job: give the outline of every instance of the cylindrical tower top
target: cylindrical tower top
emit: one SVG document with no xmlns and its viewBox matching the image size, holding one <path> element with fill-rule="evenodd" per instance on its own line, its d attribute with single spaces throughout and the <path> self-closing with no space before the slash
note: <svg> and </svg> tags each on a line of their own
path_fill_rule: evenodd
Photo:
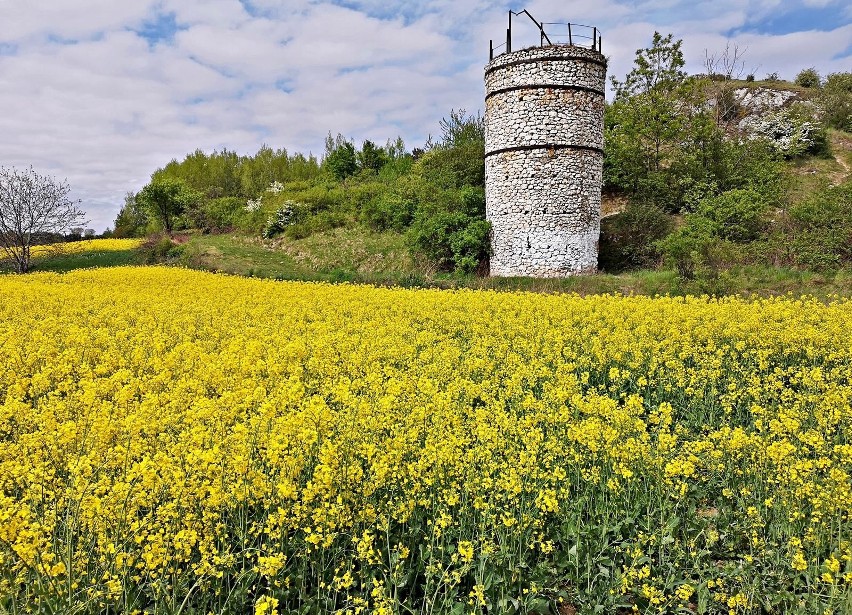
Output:
<svg viewBox="0 0 852 615">
<path fill-rule="evenodd" d="M 606 60 L 599 52 L 566 44 L 525 49 L 502 55 L 491 61 L 485 68 L 486 114 L 493 120 L 486 123 L 486 156 L 497 152 L 534 146 L 545 149 L 557 149 L 567 147 L 602 151 L 603 145 L 602 115 L 605 92 Z M 519 130 L 519 118 L 525 118 L 524 130 Z"/>
</svg>

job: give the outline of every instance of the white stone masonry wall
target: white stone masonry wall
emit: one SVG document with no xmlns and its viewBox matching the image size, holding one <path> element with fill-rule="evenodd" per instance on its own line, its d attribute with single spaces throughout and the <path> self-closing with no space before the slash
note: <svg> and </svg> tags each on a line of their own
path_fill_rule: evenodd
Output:
<svg viewBox="0 0 852 615">
<path fill-rule="evenodd" d="M 596 51 L 563 45 L 522 50 L 500 56 L 486 66 L 486 215 L 492 226 L 491 274 L 499 276 L 524 275 L 542 277 L 553 277 L 592 272 L 596 269 L 600 221 L 605 73 L 605 58 Z"/>
</svg>

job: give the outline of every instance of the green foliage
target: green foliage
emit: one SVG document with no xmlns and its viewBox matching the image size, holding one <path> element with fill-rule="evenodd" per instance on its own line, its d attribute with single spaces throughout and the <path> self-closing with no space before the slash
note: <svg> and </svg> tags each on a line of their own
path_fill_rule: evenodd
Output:
<svg viewBox="0 0 852 615">
<path fill-rule="evenodd" d="M 823 108 L 825 121 L 829 126 L 852 133 L 852 72 L 829 74 L 821 90 L 819 100 Z"/>
<path fill-rule="evenodd" d="M 799 72 L 795 79 L 795 83 L 801 87 L 810 88 L 818 88 L 820 85 L 821 79 L 819 74 L 814 67 L 810 67 Z"/>
<path fill-rule="evenodd" d="M 197 150 L 180 162 L 173 160 L 163 168 L 158 170 L 152 178 L 168 178 L 181 180 L 189 187 L 199 193 L 204 200 L 228 197 L 255 198 L 261 195 L 271 183 L 309 179 L 319 175 L 320 169 L 316 159 L 298 154 L 291 156 L 283 149 L 274 150 L 264 143 L 254 156 L 241 156 L 227 149 L 209 154 Z"/>
<path fill-rule="evenodd" d="M 605 108 L 605 143 L 604 184 L 607 189 L 623 193 L 640 200 L 653 203 L 669 211 L 677 211 L 683 208 L 685 195 L 695 191 L 696 186 L 718 184 L 721 179 L 714 177 L 714 170 L 718 169 L 723 139 L 723 135 L 704 103 L 706 87 L 699 80 L 687 78 L 682 69 L 684 65 L 680 41 L 675 42 L 670 34 L 664 37 L 655 32 L 651 48 L 637 51 L 634 66 L 623 81 L 611 78 L 616 94 L 615 101 Z"/>
<path fill-rule="evenodd" d="M 656 244 L 661 251 L 667 264 L 673 267 L 681 278 L 687 280 L 695 279 L 697 275 L 706 274 L 714 275 L 718 270 L 719 255 L 718 250 L 719 237 L 717 224 L 704 216 L 689 213 L 686 217 L 686 224 L 682 227 Z"/>
<path fill-rule="evenodd" d="M 136 198 L 147 213 L 150 218 L 158 222 L 166 233 L 171 233 L 174 229 L 179 217 L 184 213 L 186 209 L 195 205 L 200 199 L 200 195 L 185 185 L 184 181 L 166 178 L 159 178 L 153 180 L 140 191 Z"/>
<path fill-rule="evenodd" d="M 668 236 L 656 242 L 656 247 L 663 253 L 665 263 L 673 267 L 684 280 L 700 279 L 706 282 L 716 280 L 725 262 L 736 259 L 737 244 L 751 242 L 761 237 L 766 225 L 767 202 L 759 192 L 746 189 L 734 189 L 701 200 L 696 207 L 696 213 L 686 215 L 685 224 Z"/>
<path fill-rule="evenodd" d="M 260 195 L 272 184 L 277 181 L 283 181 L 291 177 L 290 168 L 292 162 L 285 149 L 274 150 L 264 143 L 254 157 L 245 159 L 242 163 L 240 169 L 240 184 L 241 194 L 251 198 Z"/>
<path fill-rule="evenodd" d="M 473 272 L 488 255 L 488 238 L 491 227 L 485 220 L 471 217 L 462 211 L 441 211 L 429 212 L 421 209 L 417 214 L 409 231 L 409 237 L 412 245 L 443 269 L 466 273 Z"/>
<path fill-rule="evenodd" d="M 326 156 L 323 162 L 323 167 L 327 169 L 336 180 L 341 181 L 356 173 L 358 169 L 358 164 L 354 145 L 339 134 L 336 139 L 332 139 L 331 135 L 329 134 L 326 141 Z"/>
<path fill-rule="evenodd" d="M 654 32 L 651 47 L 637 50 L 635 54 L 634 67 L 622 82 L 613 77 L 611 79 L 616 95 L 616 99 L 623 99 L 642 94 L 661 93 L 674 90 L 682 84 L 686 78 L 686 73 L 682 70 L 685 64 L 681 49 L 682 40 L 674 41 L 672 33 L 664 37 L 658 32 Z"/>
<path fill-rule="evenodd" d="M 427 152 L 417 162 L 418 169 L 425 179 L 436 186 L 445 189 L 460 188 L 464 186 L 484 186 L 484 141 L 467 141 L 455 146 L 439 145 Z"/>
<path fill-rule="evenodd" d="M 631 202 L 651 204 L 670 213 L 695 212 L 700 203 L 732 190 L 747 190 L 759 196 L 762 203 L 775 204 L 781 199 L 783 187 L 781 166 L 775 140 L 758 141 L 729 138 L 732 127 L 739 119 L 740 109 L 724 74 L 715 82 L 712 77 L 688 78 L 682 70 L 684 64 L 680 41 L 655 33 L 651 47 L 637 52 L 634 67 L 623 81 L 612 79 L 616 94 L 615 101 L 605 109 L 605 133 L 604 185 L 607 190 L 627 196 Z M 805 136 L 806 152 L 813 153 L 825 146 L 825 133 L 813 119 L 811 110 L 795 107 L 784 112 L 789 124 Z M 615 227 L 618 221 L 612 221 L 614 237 L 602 237 L 604 248 L 616 250 L 606 255 L 627 266 L 639 258 L 621 253 L 614 245 L 626 246 L 623 229 Z M 768 121 L 766 129 L 774 134 L 776 126 Z M 638 244 L 644 244 L 640 233 Z"/>
<path fill-rule="evenodd" d="M 155 234 L 148 237 L 144 243 L 137 249 L 142 262 L 149 264 L 160 263 L 178 258 L 182 253 L 183 247 L 177 243 L 167 234 Z"/>
<path fill-rule="evenodd" d="M 285 235 L 291 239 L 300 239 L 308 237 L 314 233 L 325 232 L 343 226 L 347 223 L 348 219 L 344 214 L 339 211 L 331 210 L 323 210 L 312 215 L 306 216 L 301 221 L 289 225 L 285 231 Z"/>
<path fill-rule="evenodd" d="M 783 261 L 797 266 L 818 271 L 833 270 L 841 266 L 852 265 L 852 180 L 815 194 L 809 199 L 791 206 L 787 212 L 787 226 L 781 233 L 774 237 L 775 247 L 783 256 Z"/>
<path fill-rule="evenodd" d="M 273 213 L 268 220 L 262 234 L 265 239 L 269 239 L 284 232 L 289 227 L 297 222 L 304 207 L 298 203 L 288 200 Z"/>
<path fill-rule="evenodd" d="M 609 272 L 617 272 L 645 267 L 652 267 L 658 263 L 660 256 L 657 242 L 664 238 L 673 230 L 673 218 L 655 204 L 644 201 L 635 200 L 629 202 L 625 210 L 618 214 L 601 220 L 601 232 L 599 250 L 599 269 Z"/>
<path fill-rule="evenodd" d="M 205 218 L 205 227 L 215 231 L 224 231 L 238 226 L 245 212 L 245 201 L 237 197 L 219 197 L 221 198 L 212 199 L 203 204 L 201 209 Z"/>
<path fill-rule="evenodd" d="M 444 189 L 461 188 L 465 186 L 480 186 L 484 188 L 484 119 L 480 116 L 469 116 L 464 109 L 451 110 L 449 117 L 441 120 L 440 125 L 442 134 L 440 143 L 427 151 L 417 160 L 418 170 L 427 181 Z"/>
<path fill-rule="evenodd" d="M 739 189 L 746 189 L 758 193 L 767 204 L 776 204 L 782 199 L 785 186 L 782 163 L 771 146 L 760 140 L 746 140 L 741 142 L 733 140 L 725 140 L 719 145 L 718 155 L 714 160 L 714 165 L 711 169 L 711 175 L 718 192 Z"/>
<path fill-rule="evenodd" d="M 452 109 L 448 118 L 443 118 L 440 122 L 440 126 L 442 134 L 442 145 L 452 148 L 472 143 L 484 143 L 485 135 L 485 128 L 484 119 L 481 115 L 469 116 L 464 108 L 457 111 Z"/>
<path fill-rule="evenodd" d="M 387 157 L 383 149 L 378 147 L 371 140 L 364 140 L 361 150 L 357 154 L 357 167 L 363 171 L 367 171 L 378 172 L 388 161 Z"/>
<path fill-rule="evenodd" d="M 765 225 L 764 216 L 766 205 L 760 194 L 754 191 L 745 189 L 736 189 L 702 200 L 698 205 L 697 214 L 713 222 L 716 235 L 724 239 L 736 242 L 745 242 L 754 240 L 759 236 Z"/>
<path fill-rule="evenodd" d="M 414 218 L 415 202 L 398 193 L 388 192 L 366 202 L 360 210 L 360 218 L 362 222 L 372 229 L 377 231 L 390 230 L 402 231 L 410 225 Z"/>
<path fill-rule="evenodd" d="M 125 196 L 125 202 L 115 220 L 114 225 L 113 237 L 120 238 L 143 237 L 149 222 L 147 214 L 145 210 L 136 198 L 136 194 L 132 192 L 128 192 Z"/>
</svg>

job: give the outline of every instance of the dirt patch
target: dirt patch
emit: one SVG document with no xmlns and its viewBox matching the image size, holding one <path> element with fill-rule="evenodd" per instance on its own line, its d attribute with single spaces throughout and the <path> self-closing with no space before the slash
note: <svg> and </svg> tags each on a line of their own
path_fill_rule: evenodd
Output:
<svg viewBox="0 0 852 615">
<path fill-rule="evenodd" d="M 831 173 L 831 183 L 834 187 L 846 181 L 852 173 L 852 169 L 847 161 L 847 157 L 852 150 L 852 137 L 845 135 L 836 135 L 832 142 L 832 149 L 833 155 L 838 164 L 842 167 L 842 171 L 839 171 Z"/>
<path fill-rule="evenodd" d="M 628 200 L 626 197 L 613 195 L 603 194 L 601 202 L 601 217 L 605 218 L 616 215 L 622 212 L 627 208 Z"/>
</svg>

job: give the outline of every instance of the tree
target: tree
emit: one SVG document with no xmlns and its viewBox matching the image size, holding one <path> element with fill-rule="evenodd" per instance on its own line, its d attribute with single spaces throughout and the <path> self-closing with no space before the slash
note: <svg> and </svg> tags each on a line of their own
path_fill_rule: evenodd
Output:
<svg viewBox="0 0 852 615">
<path fill-rule="evenodd" d="M 628 98 L 635 95 L 668 92 L 676 88 L 686 79 L 687 75 L 682 69 L 685 63 L 681 49 L 682 40 L 674 41 L 671 33 L 664 37 L 658 32 L 654 32 L 651 48 L 637 50 L 635 54 L 634 67 L 626 77 L 624 81 L 619 81 L 613 76 L 611 80 L 616 96 L 616 100 Z"/>
<path fill-rule="evenodd" d="M 114 223 L 114 236 L 118 238 L 131 237 L 135 237 L 143 235 L 148 222 L 146 213 L 137 198 L 137 196 L 134 192 L 130 191 L 125 194 L 125 201 Z"/>
<path fill-rule="evenodd" d="M 73 225 L 85 223 L 85 213 L 78 207 L 79 203 L 68 198 L 70 188 L 66 181 L 58 181 L 52 177 L 41 175 L 32 169 L 20 170 L 13 168 L 0 167 L 0 244 L 5 254 L 14 264 L 16 272 L 25 273 L 30 269 L 31 249 L 34 241 L 42 234 L 64 232 Z"/>
<path fill-rule="evenodd" d="M 670 211 L 682 208 L 683 195 L 697 186 L 708 183 L 706 178 L 722 138 L 711 116 L 707 111 L 700 81 L 688 78 L 682 68 L 684 64 L 680 41 L 673 41 L 672 35 L 663 36 L 655 31 L 651 48 L 637 50 L 634 66 L 623 81 L 611 79 L 616 94 L 614 103 L 607 106 L 605 114 L 605 145 L 604 178 L 607 188 L 651 201 Z"/>
<path fill-rule="evenodd" d="M 357 162 L 360 169 L 378 172 L 387 162 L 387 156 L 383 150 L 370 140 L 364 140 L 361 151 L 357 153 Z"/>
<path fill-rule="evenodd" d="M 326 156 L 323 163 L 331 173 L 333 177 L 339 181 L 342 181 L 356 172 L 358 168 L 356 153 L 353 143 L 349 141 L 339 134 L 334 139 L 329 132 L 326 142 Z"/>
<path fill-rule="evenodd" d="M 735 91 L 739 86 L 737 82 L 741 79 L 745 69 L 744 57 L 746 50 L 742 50 L 735 44 L 732 49 L 730 42 L 722 53 L 711 53 L 705 49 L 705 59 L 704 63 L 706 79 L 704 86 L 706 90 L 706 97 L 713 105 L 714 117 L 717 125 L 728 134 L 737 132 L 742 108 Z"/>
<path fill-rule="evenodd" d="M 449 118 L 443 118 L 440 122 L 440 126 L 442 133 L 442 143 L 444 146 L 455 147 L 461 146 L 471 143 L 480 143 L 484 142 L 485 134 L 485 128 L 484 119 L 479 113 L 475 116 L 468 116 L 465 109 L 459 109 L 458 111 L 451 109 Z"/>
<path fill-rule="evenodd" d="M 153 180 L 140 191 L 136 198 L 146 210 L 149 216 L 162 224 L 164 230 L 171 235 L 176 219 L 190 206 L 199 201 L 199 195 L 190 189 L 180 180 L 165 178 L 161 178 Z"/>
</svg>

